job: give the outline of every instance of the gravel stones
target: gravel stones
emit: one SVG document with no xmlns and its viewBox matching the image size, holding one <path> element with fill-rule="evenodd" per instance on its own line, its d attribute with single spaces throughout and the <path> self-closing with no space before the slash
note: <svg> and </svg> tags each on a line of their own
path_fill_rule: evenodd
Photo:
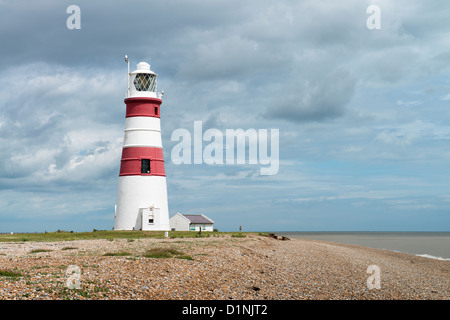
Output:
<svg viewBox="0 0 450 320">
<path fill-rule="evenodd" d="M 52 242 L 0 243 L 0 269 L 21 274 L 15 277 L 0 276 L 0 297 L 5 300 L 16 299 L 41 299 L 45 300 L 66 299 L 155 299 L 192 299 L 196 300 L 211 299 L 277 300 L 326 299 L 450 299 L 450 262 L 358 246 L 308 240 L 293 239 L 289 241 L 282 241 L 253 234 L 240 238 L 224 234 L 219 237 L 172 239 L 138 239 L 130 242 L 126 239 L 108 240 L 87 240 Z M 153 248 L 173 249 L 183 253 L 166 258 L 146 258 L 144 253 Z M 367 279 L 372 275 L 366 271 L 370 265 L 379 266 L 381 289 L 368 289 Z M 76 277 L 81 289 L 71 289 L 66 286 L 68 277 Z M 69 266 L 79 266 L 80 275 L 66 273 Z M 192 260 L 179 257 L 192 256 Z"/>
</svg>

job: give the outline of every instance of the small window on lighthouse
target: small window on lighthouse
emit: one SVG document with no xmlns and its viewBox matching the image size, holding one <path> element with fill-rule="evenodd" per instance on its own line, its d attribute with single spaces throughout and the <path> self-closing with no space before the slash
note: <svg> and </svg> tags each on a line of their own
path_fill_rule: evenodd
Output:
<svg viewBox="0 0 450 320">
<path fill-rule="evenodd" d="M 141 174 L 150 173 L 150 159 L 141 159 Z"/>
<path fill-rule="evenodd" d="M 151 211 L 151 215 L 150 213 L 148 217 L 148 222 L 149 224 L 153 224 L 154 222 L 154 218 L 153 211 Z"/>
<path fill-rule="evenodd" d="M 133 82 L 137 91 L 149 91 L 154 92 L 156 89 L 156 75 L 152 74 L 144 73 L 140 73 L 135 76 L 134 82 Z"/>
</svg>

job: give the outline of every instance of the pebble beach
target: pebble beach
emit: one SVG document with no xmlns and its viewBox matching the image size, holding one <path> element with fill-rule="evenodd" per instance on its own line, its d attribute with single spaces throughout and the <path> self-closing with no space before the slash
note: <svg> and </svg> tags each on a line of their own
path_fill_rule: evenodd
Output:
<svg viewBox="0 0 450 320">
<path fill-rule="evenodd" d="M 450 261 L 438 260 L 401 253 L 358 246 L 319 241 L 299 239 L 281 240 L 257 234 L 246 234 L 239 238 L 226 234 L 216 237 L 192 238 L 88 240 L 44 242 L 0 242 L 0 299 L 5 300 L 160 300 L 381 300 L 450 300 Z M 379 289 L 368 287 L 367 280 L 372 274 L 367 272 L 368 267 L 376 265 L 379 269 Z M 170 253 L 165 257 L 150 257 L 147 252 L 165 250 Z"/>
</svg>

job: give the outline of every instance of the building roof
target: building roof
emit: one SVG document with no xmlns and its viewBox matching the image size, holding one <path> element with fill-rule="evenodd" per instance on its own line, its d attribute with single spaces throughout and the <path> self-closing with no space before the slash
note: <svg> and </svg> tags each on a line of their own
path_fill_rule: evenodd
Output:
<svg viewBox="0 0 450 320">
<path fill-rule="evenodd" d="M 212 224 L 215 222 L 213 221 L 207 217 L 203 215 L 184 215 L 183 213 L 183 216 L 190 220 L 190 223 L 210 224 Z"/>
</svg>

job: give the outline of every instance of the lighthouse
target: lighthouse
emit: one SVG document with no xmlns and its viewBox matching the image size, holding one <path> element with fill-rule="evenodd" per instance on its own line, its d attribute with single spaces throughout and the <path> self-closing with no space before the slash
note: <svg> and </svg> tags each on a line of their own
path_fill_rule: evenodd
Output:
<svg viewBox="0 0 450 320">
<path fill-rule="evenodd" d="M 149 64 L 145 62 L 138 63 L 135 71 L 129 73 L 129 61 L 126 55 L 125 60 L 128 64 L 128 88 L 125 100 L 126 110 L 125 128 L 119 178 L 114 230 L 155 230 L 166 231 L 170 230 L 165 170 L 161 135 L 160 112 L 162 94 L 157 92 L 157 74 L 152 71 Z"/>
</svg>

